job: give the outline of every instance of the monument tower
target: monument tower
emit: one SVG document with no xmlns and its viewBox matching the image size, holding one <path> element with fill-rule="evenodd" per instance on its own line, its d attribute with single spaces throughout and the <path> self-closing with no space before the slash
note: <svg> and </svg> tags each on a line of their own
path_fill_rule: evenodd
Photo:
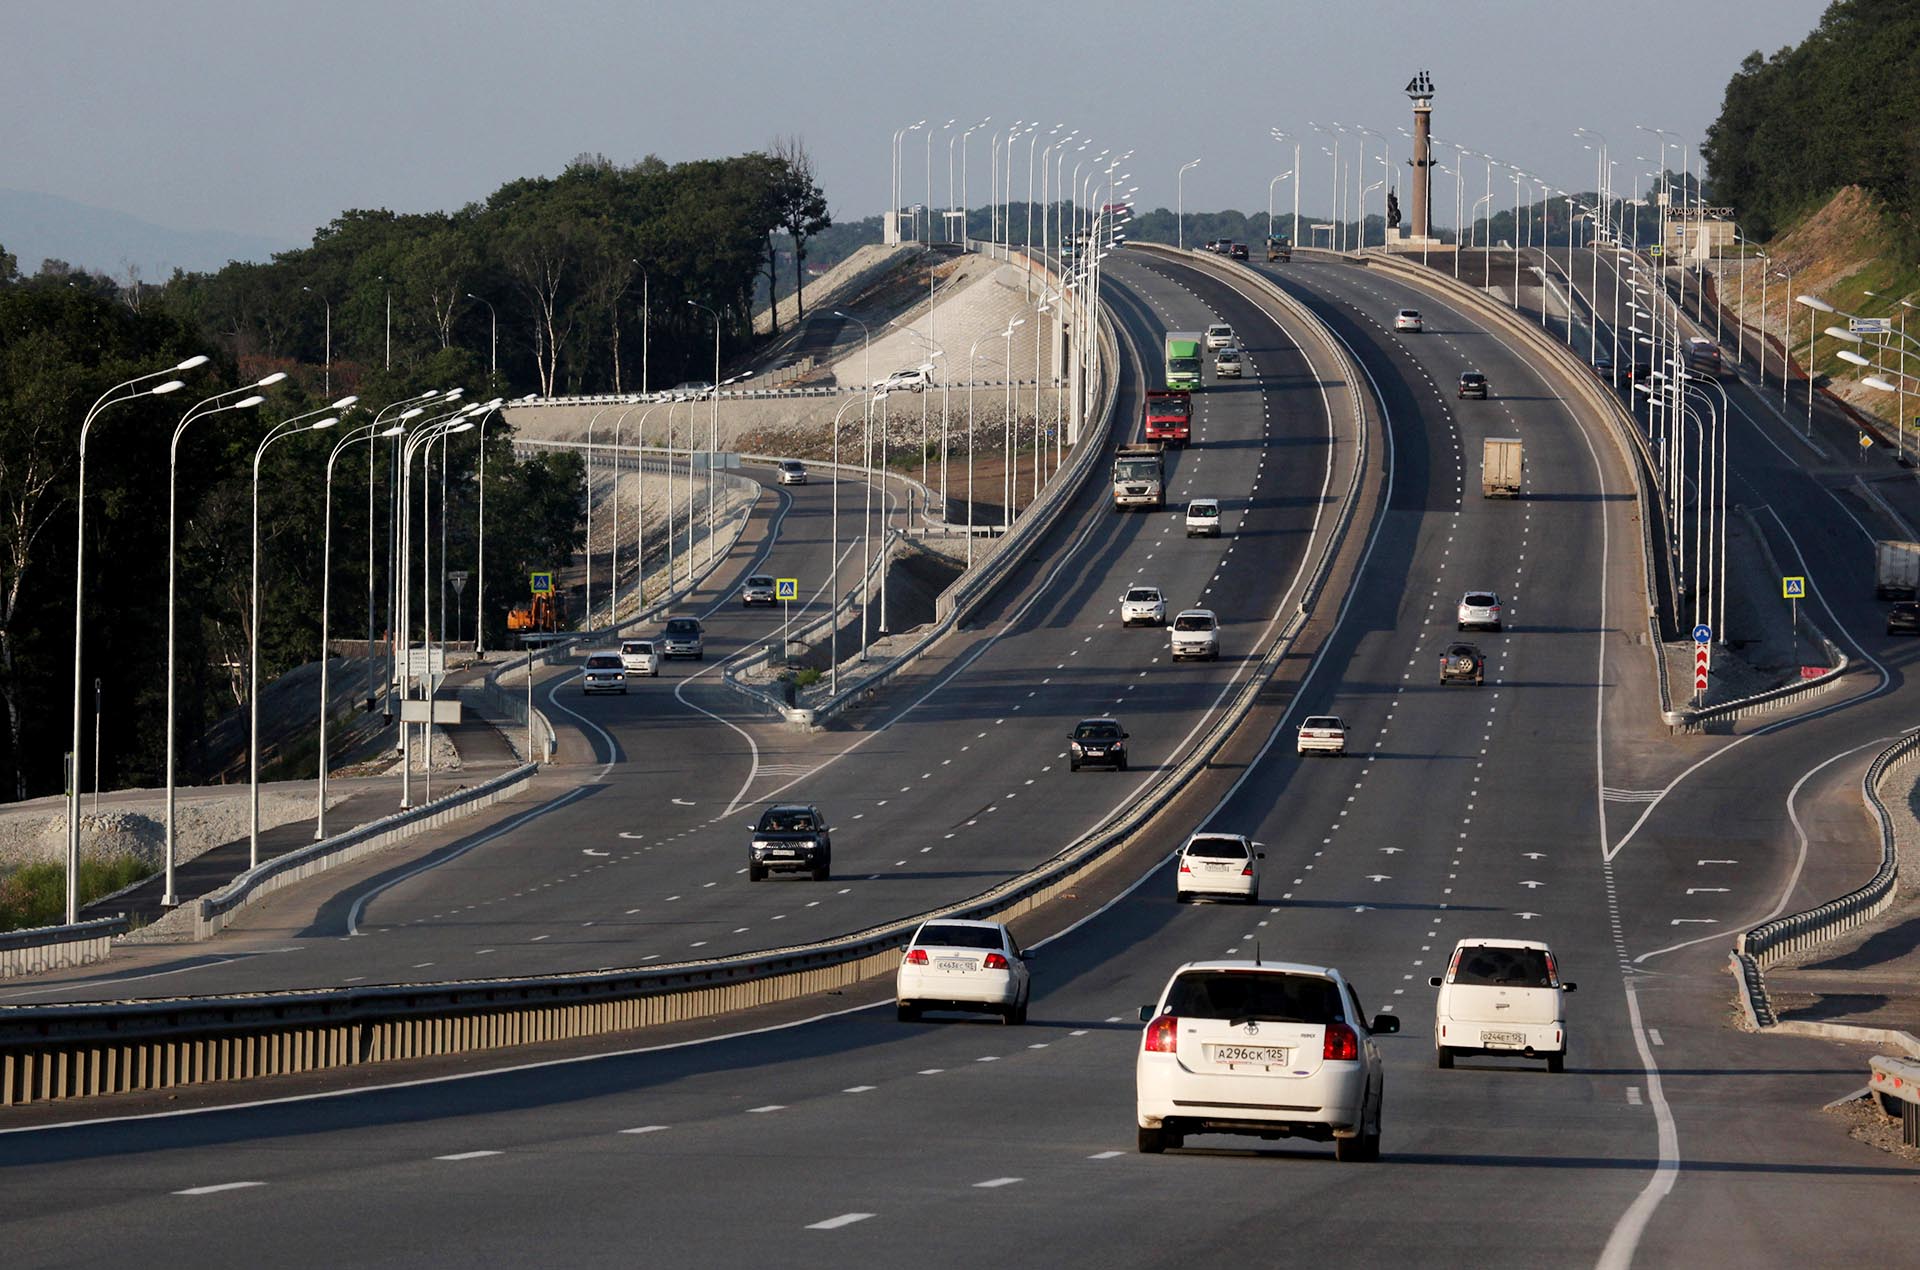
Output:
<svg viewBox="0 0 1920 1270">
<path fill-rule="evenodd" d="M 1433 162 L 1431 155 L 1431 116 L 1434 87 L 1428 71 L 1420 70 L 1404 89 L 1412 101 L 1414 113 L 1413 155 L 1410 161 L 1413 170 L 1412 203 L 1410 214 L 1412 240 L 1419 241 L 1430 238 L 1431 187 L 1430 172 Z"/>
</svg>

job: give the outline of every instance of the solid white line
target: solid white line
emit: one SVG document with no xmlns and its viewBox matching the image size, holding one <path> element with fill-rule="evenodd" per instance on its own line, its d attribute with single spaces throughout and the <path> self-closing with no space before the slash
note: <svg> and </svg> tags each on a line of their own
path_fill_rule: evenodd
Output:
<svg viewBox="0 0 1920 1270">
<path fill-rule="evenodd" d="M 188 1188 L 171 1192 L 176 1195 L 193 1196 L 212 1194 L 227 1191 L 266 1186 L 265 1182 L 251 1181 L 242 1181 Z"/>
<path fill-rule="evenodd" d="M 493 1150 L 478 1150 L 466 1152 L 447 1154 L 436 1156 L 435 1160 L 456 1162 L 501 1155 L 503 1151 Z"/>
<path fill-rule="evenodd" d="M 839 1216 L 808 1225 L 805 1229 L 816 1230 L 830 1230 L 839 1228 L 875 1217 L 873 1213 L 851 1212 Z"/>
<path fill-rule="evenodd" d="M 1596 1265 L 1597 1270 L 1629 1270 L 1640 1239 L 1656 1208 L 1675 1185 L 1680 1159 L 1675 1121 L 1665 1098 L 1657 1064 L 1646 1041 L 1636 994 L 1631 978 L 1624 983 L 1632 1033 L 1647 1077 L 1647 1092 L 1656 1117 L 1659 1157 L 1655 1172 L 1640 1193 L 1615 1225 Z"/>
</svg>

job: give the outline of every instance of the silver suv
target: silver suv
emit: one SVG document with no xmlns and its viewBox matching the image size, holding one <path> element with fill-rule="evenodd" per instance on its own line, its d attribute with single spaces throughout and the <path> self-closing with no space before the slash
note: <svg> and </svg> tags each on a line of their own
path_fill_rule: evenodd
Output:
<svg viewBox="0 0 1920 1270">
<path fill-rule="evenodd" d="M 1469 591 L 1464 595 L 1457 608 L 1457 629 L 1462 631 L 1475 628 L 1502 631 L 1501 601 L 1496 593 L 1489 591 Z"/>
<path fill-rule="evenodd" d="M 681 617 L 668 620 L 658 644 L 659 654 L 664 657 L 690 657 L 696 660 L 704 660 L 703 628 L 698 619 Z"/>
</svg>

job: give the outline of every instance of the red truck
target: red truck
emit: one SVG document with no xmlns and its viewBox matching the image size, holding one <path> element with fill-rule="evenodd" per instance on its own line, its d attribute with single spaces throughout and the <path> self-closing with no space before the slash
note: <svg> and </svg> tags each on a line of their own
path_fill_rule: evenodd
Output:
<svg viewBox="0 0 1920 1270">
<path fill-rule="evenodd" d="M 1185 390 L 1147 390 L 1143 413 L 1145 438 L 1149 441 L 1157 441 L 1184 446 L 1190 440 L 1191 420 L 1191 393 Z"/>
</svg>

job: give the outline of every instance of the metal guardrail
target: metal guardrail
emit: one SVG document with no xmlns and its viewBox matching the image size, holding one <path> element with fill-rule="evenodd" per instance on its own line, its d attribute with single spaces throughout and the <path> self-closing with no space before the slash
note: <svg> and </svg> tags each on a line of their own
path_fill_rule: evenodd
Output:
<svg viewBox="0 0 1920 1270">
<path fill-rule="evenodd" d="M 1892 820 L 1878 788 L 1894 765 L 1920 747 L 1920 729 L 1904 735 L 1877 754 L 1862 779 L 1862 799 L 1880 827 L 1882 861 L 1872 879 L 1855 890 L 1812 909 L 1774 919 L 1737 936 L 1734 954 L 1750 960 L 1759 971 L 1784 957 L 1815 947 L 1878 915 L 1894 900 L 1898 878 L 1898 853 Z"/>
<path fill-rule="evenodd" d="M 130 929 L 129 916 L 121 914 L 113 917 L 92 919 L 74 924 L 43 927 L 0 933 L 0 979 L 89 964 L 103 959 L 108 955 L 112 938 Z"/>
<path fill-rule="evenodd" d="M 851 986 L 893 967 L 897 950 L 922 921 L 941 916 L 1010 919 L 1040 906 L 1075 884 L 1163 808 L 1208 763 L 1246 716 L 1305 625 L 1352 527 L 1370 453 L 1357 371 L 1338 344 L 1290 298 L 1281 299 L 1316 330 L 1352 386 L 1357 451 L 1342 510 L 1287 624 L 1227 708 L 1181 763 L 1161 773 L 1138 798 L 1037 867 L 954 905 L 820 943 L 672 966 L 459 983 L 318 989 L 280 994 L 45 1006 L 0 1006 L 0 1105 L 316 1070 L 587 1036 L 700 1017 Z"/>
<path fill-rule="evenodd" d="M 1900 1119 L 1902 1123 L 1902 1142 L 1909 1147 L 1920 1147 L 1920 1063 L 1910 1059 L 1878 1055 L 1871 1058 L 1869 1088 L 1881 1110 Z"/>
</svg>

